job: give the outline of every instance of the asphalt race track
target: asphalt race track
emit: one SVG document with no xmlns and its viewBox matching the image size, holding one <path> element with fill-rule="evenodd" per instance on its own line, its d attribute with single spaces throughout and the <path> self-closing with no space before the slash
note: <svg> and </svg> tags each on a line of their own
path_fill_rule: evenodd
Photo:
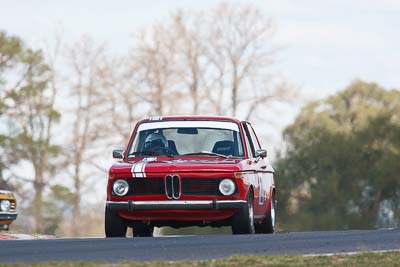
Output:
<svg viewBox="0 0 400 267">
<path fill-rule="evenodd" d="M 138 261 L 161 260 L 206 259 L 227 257 L 234 254 L 260 254 L 267 255 L 290 254 L 317 254 L 385 250 L 400 250 L 400 229 L 387 229 L 383 230 L 361 231 L 298 232 L 294 233 L 280 233 L 272 235 L 235 235 L 194 236 L 172 237 L 140 238 L 116 238 L 112 239 L 98 238 L 67 239 L 29 240 L 0 240 L 0 263 L 13 262 L 27 263 L 49 261 L 91 261 L 114 262 L 124 260 Z"/>
</svg>

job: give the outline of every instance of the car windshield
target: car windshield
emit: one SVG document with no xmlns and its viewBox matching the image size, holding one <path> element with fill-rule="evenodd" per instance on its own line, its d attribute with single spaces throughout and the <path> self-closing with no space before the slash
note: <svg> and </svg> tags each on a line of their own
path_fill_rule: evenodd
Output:
<svg viewBox="0 0 400 267">
<path fill-rule="evenodd" d="M 165 122 L 151 122 L 143 123 L 139 126 L 128 151 L 128 156 L 146 157 L 151 156 L 167 156 L 171 157 L 180 156 L 196 156 L 219 157 L 244 157 L 242 141 L 237 124 L 232 122 L 188 121 L 167 121 Z"/>
</svg>

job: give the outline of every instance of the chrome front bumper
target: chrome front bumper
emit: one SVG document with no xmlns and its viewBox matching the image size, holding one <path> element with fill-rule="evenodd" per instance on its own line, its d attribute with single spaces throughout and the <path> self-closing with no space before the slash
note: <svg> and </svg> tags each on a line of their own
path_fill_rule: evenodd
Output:
<svg viewBox="0 0 400 267">
<path fill-rule="evenodd" d="M 113 210 L 131 211 L 138 210 L 185 210 L 208 209 L 232 209 L 239 208 L 246 204 L 246 201 L 240 200 L 216 200 L 196 201 L 174 200 L 168 200 L 166 201 L 123 201 L 106 201 L 106 207 Z"/>
<path fill-rule="evenodd" d="M 0 221 L 3 221 L 16 220 L 18 214 L 16 213 L 18 212 L 0 212 Z"/>
</svg>

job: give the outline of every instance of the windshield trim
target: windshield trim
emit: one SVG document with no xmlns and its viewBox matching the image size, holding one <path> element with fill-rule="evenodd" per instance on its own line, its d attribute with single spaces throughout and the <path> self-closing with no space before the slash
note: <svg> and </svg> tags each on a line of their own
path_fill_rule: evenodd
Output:
<svg viewBox="0 0 400 267">
<path fill-rule="evenodd" d="M 234 131 L 239 132 L 239 126 L 236 122 L 218 121 L 194 121 L 196 120 L 190 121 L 186 120 L 184 121 L 152 121 L 141 123 L 138 127 L 136 131 L 138 132 L 146 130 L 164 128 L 164 129 L 171 128 L 200 128 L 219 129 L 230 130 Z"/>
<path fill-rule="evenodd" d="M 207 125 L 204 127 L 198 127 L 200 128 L 209 129 L 213 129 L 230 130 L 238 133 L 238 139 L 239 145 L 242 149 L 243 155 L 237 156 L 229 156 L 228 159 L 242 159 L 247 157 L 247 151 L 245 150 L 245 146 L 243 138 L 243 134 L 241 130 L 241 125 L 235 122 L 229 121 L 204 121 L 200 120 L 198 121 L 194 120 L 186 121 L 175 120 L 171 121 L 158 121 L 154 122 L 150 121 L 139 122 L 135 127 L 125 151 L 124 158 L 127 159 L 132 158 L 136 158 L 139 156 L 132 156 L 129 152 L 132 148 L 133 143 L 136 137 L 141 131 L 141 129 L 144 129 L 142 125 L 148 125 L 154 123 L 161 123 L 172 122 L 172 126 L 164 129 L 177 128 L 176 123 L 179 122 L 193 122 L 198 123 L 199 121 L 202 125 L 204 123 Z M 214 127 L 210 127 L 211 123 L 218 123 L 220 122 L 226 125 L 234 125 L 227 129 L 225 128 Z M 197 155 L 195 156 L 182 156 L 185 157 L 205 157 L 209 158 L 215 156 L 205 155 Z M 175 158 L 179 158 L 183 155 L 174 155 Z M 157 157 L 169 157 L 164 155 L 160 155 Z M 162 126 L 167 124 L 157 124 Z M 148 157 L 142 155 L 138 157 Z M 181 128 L 186 128 L 185 126 Z M 188 126 L 186 127 L 193 128 Z M 151 129 L 153 128 L 148 128 Z"/>
</svg>

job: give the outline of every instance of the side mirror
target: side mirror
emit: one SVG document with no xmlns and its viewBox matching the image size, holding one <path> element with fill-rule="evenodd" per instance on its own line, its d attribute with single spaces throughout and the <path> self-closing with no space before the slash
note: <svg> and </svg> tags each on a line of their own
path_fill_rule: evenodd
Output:
<svg viewBox="0 0 400 267">
<path fill-rule="evenodd" d="M 258 149 L 255 154 L 256 158 L 263 158 L 267 157 L 267 150 L 265 149 Z"/>
<path fill-rule="evenodd" d="M 117 149 L 113 150 L 113 158 L 120 159 L 122 159 L 124 156 L 124 150 L 122 149 Z"/>
</svg>

